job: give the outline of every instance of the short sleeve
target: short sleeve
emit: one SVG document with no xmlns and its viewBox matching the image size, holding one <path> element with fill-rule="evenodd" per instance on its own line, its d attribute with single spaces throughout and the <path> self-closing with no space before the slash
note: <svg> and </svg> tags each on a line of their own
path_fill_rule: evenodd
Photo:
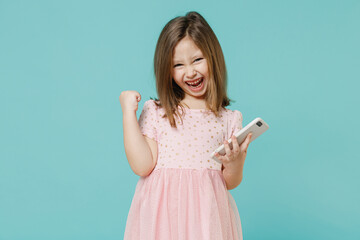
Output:
<svg viewBox="0 0 360 240">
<path fill-rule="evenodd" d="M 230 137 L 236 133 L 243 128 L 242 123 L 243 119 L 241 111 L 235 110 L 233 111 L 233 115 L 231 123 L 231 130 Z"/>
<path fill-rule="evenodd" d="M 153 100 L 149 100 L 144 103 L 144 105 L 138 121 L 142 134 L 156 141 L 158 141 L 157 134 L 156 126 L 157 116 L 157 110 L 155 102 Z"/>
</svg>

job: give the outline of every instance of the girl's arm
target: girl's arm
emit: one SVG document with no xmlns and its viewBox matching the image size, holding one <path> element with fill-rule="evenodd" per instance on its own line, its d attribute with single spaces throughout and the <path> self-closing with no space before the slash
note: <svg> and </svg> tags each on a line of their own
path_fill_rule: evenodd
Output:
<svg viewBox="0 0 360 240">
<path fill-rule="evenodd" d="M 240 161 L 236 161 L 237 163 L 227 167 L 223 169 L 223 176 L 228 190 L 231 190 L 237 187 L 241 182 L 243 178 L 243 169 L 244 163 Z"/>
<path fill-rule="evenodd" d="M 123 128 L 124 142 L 125 152 L 130 166 L 134 173 L 140 176 L 147 176 L 154 169 L 157 151 L 155 153 L 155 149 L 151 150 L 151 148 L 154 148 L 154 144 L 150 141 L 155 141 L 151 139 L 146 140 L 146 137 L 141 133 L 136 114 L 137 106 L 137 102 L 140 101 L 140 95 L 135 91 L 127 91 L 121 93 L 120 97 L 120 101 L 123 107 Z M 135 100 L 126 105 L 125 101 L 129 100 Z M 135 109 L 128 106 L 136 105 Z"/>
<path fill-rule="evenodd" d="M 221 155 L 216 151 L 215 156 L 223 163 L 222 170 L 227 189 L 230 190 L 236 188 L 241 182 L 243 178 L 243 169 L 248 147 L 251 139 L 252 133 L 249 133 L 243 143 L 239 144 L 235 135 L 232 135 L 232 141 L 233 149 L 230 149 L 229 144 L 227 140 L 224 141 L 224 145 L 226 153 L 225 155 Z"/>
</svg>

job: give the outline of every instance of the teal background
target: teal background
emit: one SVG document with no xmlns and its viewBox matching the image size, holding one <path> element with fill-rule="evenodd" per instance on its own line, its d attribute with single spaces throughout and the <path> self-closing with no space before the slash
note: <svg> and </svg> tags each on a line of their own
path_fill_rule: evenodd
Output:
<svg viewBox="0 0 360 240">
<path fill-rule="evenodd" d="M 360 239 L 360 177 L 359 131 L 360 29 L 360 1 L 351 0 L 261 1 L 136 1 L 0 1 L 0 77 L 1 81 L 0 154 L 0 240 L 122 239 L 128 212 L 136 185 L 139 177 L 131 171 L 124 152 L 121 108 L 118 97 L 123 90 L 135 90 L 141 93 L 140 111 L 147 98 L 156 96 L 152 64 L 156 41 L 164 25 L 172 18 L 193 10 L 202 14 L 212 27 L 223 48 L 229 75 L 228 94 L 235 102 L 228 108 L 241 110 L 244 117 L 244 125 L 259 116 L 269 123 L 270 129 L 250 145 L 245 165 L 243 182 L 231 192 L 237 203 L 242 222 L 244 239 Z"/>
</svg>

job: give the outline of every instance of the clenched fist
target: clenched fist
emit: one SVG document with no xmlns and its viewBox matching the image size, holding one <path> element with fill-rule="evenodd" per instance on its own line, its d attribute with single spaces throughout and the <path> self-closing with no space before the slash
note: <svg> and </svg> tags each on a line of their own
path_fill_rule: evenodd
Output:
<svg viewBox="0 0 360 240">
<path fill-rule="evenodd" d="M 138 109 L 138 102 L 140 102 L 141 98 L 141 94 L 136 91 L 129 90 L 129 91 L 122 91 L 119 97 L 120 102 L 123 113 L 128 112 L 136 112 Z"/>
</svg>

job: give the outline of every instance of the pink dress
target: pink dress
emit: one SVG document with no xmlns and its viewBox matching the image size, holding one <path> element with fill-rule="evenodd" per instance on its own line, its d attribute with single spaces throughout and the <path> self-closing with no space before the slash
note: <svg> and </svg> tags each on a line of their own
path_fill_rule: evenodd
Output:
<svg viewBox="0 0 360 240">
<path fill-rule="evenodd" d="M 236 110 L 222 109 L 218 119 L 210 110 L 198 109 L 185 109 L 186 114 L 183 118 L 183 122 L 176 118 L 177 128 L 172 128 L 167 118 L 160 117 L 165 113 L 163 109 L 155 105 L 154 100 L 146 100 L 139 119 L 139 125 L 142 133 L 158 143 L 158 156 L 157 163 L 153 171 L 148 176 L 139 178 L 128 215 L 124 236 L 125 240 L 212 240 L 234 240 L 242 239 L 242 232 L 240 218 L 236 204 L 226 185 L 221 169 L 222 165 L 210 158 L 210 154 L 234 133 L 242 128 L 242 113 Z"/>
</svg>

